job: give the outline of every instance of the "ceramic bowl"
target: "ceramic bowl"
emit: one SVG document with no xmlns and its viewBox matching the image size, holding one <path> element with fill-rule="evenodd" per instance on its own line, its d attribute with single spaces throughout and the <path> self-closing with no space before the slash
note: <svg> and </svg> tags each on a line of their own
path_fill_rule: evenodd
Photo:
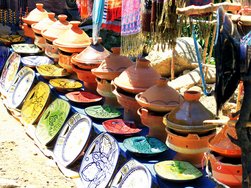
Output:
<svg viewBox="0 0 251 188">
<path fill-rule="evenodd" d="M 51 103 L 45 111 L 40 119 L 36 128 L 35 134 L 40 143 L 46 146 L 48 146 L 56 136 L 63 125 L 70 111 L 70 104 L 66 101 L 62 99 L 57 98 Z"/>
<path fill-rule="evenodd" d="M 49 104 L 51 92 L 50 94 L 50 87 L 46 83 L 39 81 L 27 95 L 24 101 L 23 105 L 21 109 L 21 118 L 23 123 L 28 125 L 36 123 L 39 119 L 39 118 L 43 111 L 47 106 Z"/>
<path fill-rule="evenodd" d="M 158 139 L 153 137 L 137 136 L 135 137 L 131 137 L 124 140 L 123 143 L 124 147 L 130 152 L 136 155 L 141 156 L 154 156 L 160 154 L 164 152 L 168 149 L 166 145 L 161 141 Z"/>
<path fill-rule="evenodd" d="M 14 52 L 15 52 L 22 55 L 26 55 L 37 54 L 42 53 L 42 50 L 35 45 L 33 44 L 21 43 L 19 44 L 15 44 L 11 45 L 12 48 Z"/>
<path fill-rule="evenodd" d="M 50 79 L 49 82 L 51 86 L 52 84 L 53 88 L 54 88 L 58 91 L 63 92 L 70 91 L 82 88 L 82 83 L 73 79 L 60 78 L 56 78 L 54 79 Z"/>
<path fill-rule="evenodd" d="M 113 175 L 115 168 L 116 168 L 119 156 L 119 147 L 117 142 L 112 136 L 107 133 L 102 133 L 95 138 L 88 148 L 83 158 L 79 172 L 83 188 L 84 187 L 90 187 L 103 188 L 107 186 L 110 180 Z"/>
<path fill-rule="evenodd" d="M 13 44 L 26 42 L 25 41 L 25 40 L 23 36 L 19 35 L 15 35 L 9 34 L 11 35 L 0 35 L 0 43 L 4 44 L 4 45 L 9 47 Z"/>
<path fill-rule="evenodd" d="M 74 103 L 79 104 L 91 104 L 99 102 L 102 100 L 102 97 L 98 95 L 94 94 L 90 92 L 84 91 L 72 91 L 74 92 L 70 92 L 65 95 L 67 98 L 69 100 Z"/>
<path fill-rule="evenodd" d="M 37 66 L 41 65 L 54 64 L 54 63 L 51 59 L 46 56 L 26 56 L 24 57 L 23 58 L 22 56 L 21 61 L 24 66 L 27 66 L 31 68 L 35 68 Z"/>
<path fill-rule="evenodd" d="M 121 116 L 121 112 L 114 108 L 110 106 L 104 105 L 105 106 L 98 105 L 94 105 L 96 106 L 92 106 L 85 108 L 85 111 L 87 115 L 93 118 L 100 119 L 106 119 L 119 118 L 117 117 Z"/>
<path fill-rule="evenodd" d="M 36 67 L 37 70 L 39 74 L 45 78 L 45 79 L 58 78 L 65 77 L 69 75 L 69 73 L 64 69 L 56 65 L 49 64 L 47 65 L 41 65 Z"/>
<path fill-rule="evenodd" d="M 85 150 L 91 135 L 92 127 L 92 122 L 90 118 L 89 118 L 85 115 L 78 113 L 77 113 L 72 116 L 69 119 L 64 125 L 58 136 L 53 152 L 55 156 L 57 162 L 61 163 L 62 165 L 66 167 L 72 164 L 82 156 L 83 156 Z"/>
<path fill-rule="evenodd" d="M 151 174 L 147 168 L 145 166 L 134 159 L 132 159 L 129 161 L 120 168 L 122 169 L 119 170 L 111 183 L 110 187 L 129 187 L 138 188 L 142 187 L 147 188 L 151 188 L 152 182 L 152 178 Z"/>
</svg>

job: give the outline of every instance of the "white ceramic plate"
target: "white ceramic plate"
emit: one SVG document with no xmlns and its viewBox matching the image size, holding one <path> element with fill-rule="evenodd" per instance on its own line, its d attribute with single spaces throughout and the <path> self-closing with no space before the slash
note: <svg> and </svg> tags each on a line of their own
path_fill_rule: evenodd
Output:
<svg viewBox="0 0 251 188">
<path fill-rule="evenodd" d="M 46 56 L 26 56 L 21 58 L 21 62 L 26 66 L 28 66 L 32 68 L 37 67 L 35 66 L 50 64 L 54 64 L 54 63 L 51 59 Z"/>
</svg>

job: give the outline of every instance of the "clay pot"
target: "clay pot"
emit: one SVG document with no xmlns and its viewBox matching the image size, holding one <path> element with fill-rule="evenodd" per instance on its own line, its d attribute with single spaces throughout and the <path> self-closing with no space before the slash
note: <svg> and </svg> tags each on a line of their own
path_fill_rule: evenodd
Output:
<svg viewBox="0 0 251 188">
<path fill-rule="evenodd" d="M 72 66 L 71 59 L 73 55 L 77 55 L 74 53 L 70 53 L 59 50 L 58 52 L 59 56 L 58 64 L 62 67 L 67 70 L 67 72 L 71 73 L 75 72 L 72 70 Z"/>
<path fill-rule="evenodd" d="M 92 69 L 93 74 L 102 79 L 111 80 L 112 80 L 119 76 L 124 70 L 132 65 L 133 65 L 133 63 L 128 57 L 120 55 L 120 48 L 118 47 L 113 47 L 111 49 L 113 53 L 106 57 L 104 61 L 102 62 L 98 68 L 96 68 Z"/>
<path fill-rule="evenodd" d="M 88 46 L 91 44 L 90 38 L 89 37 L 83 30 L 79 28 L 80 21 L 72 21 L 69 23 L 73 26 L 71 28 L 67 30 L 61 35 L 56 39 L 53 41 L 53 45 L 56 45 L 60 50 L 71 53 L 78 53 L 82 51 Z"/>
<path fill-rule="evenodd" d="M 135 97 L 137 101 L 140 105 L 141 106 L 147 109 L 158 112 L 169 112 L 179 105 L 183 100 L 182 96 L 174 89 L 168 86 L 167 84 L 168 80 L 167 79 L 162 77 L 158 80 L 157 84 L 151 87 L 145 91 L 138 94 Z"/>
<path fill-rule="evenodd" d="M 200 92 L 196 91 L 189 90 L 184 93 L 184 101 L 167 115 L 165 115 L 163 119 L 163 123 L 169 128 L 182 133 L 202 133 L 216 128 L 216 125 L 213 124 L 203 125 L 203 121 L 205 120 L 214 119 L 214 116 L 212 112 L 211 112 L 206 108 L 199 102 L 200 96 Z"/>
<path fill-rule="evenodd" d="M 166 127 L 167 136 L 166 143 L 168 147 L 177 152 L 176 157 L 175 155 L 175 160 L 178 160 L 187 161 L 193 164 L 198 167 L 200 167 L 206 164 L 202 164 L 202 162 L 201 162 L 205 152 L 209 150 L 208 143 L 209 139 L 210 139 L 215 136 L 215 131 L 211 131 L 204 135 L 193 134 L 181 135 L 167 128 Z"/>
<path fill-rule="evenodd" d="M 23 23 L 22 28 L 22 29 L 24 32 L 24 36 L 29 37 L 29 38 L 34 39 L 35 38 L 35 34 L 30 25 L 29 25 L 25 23 Z"/>
<path fill-rule="evenodd" d="M 76 58 L 77 54 L 76 54 L 72 56 L 71 60 L 71 64 L 73 64 L 82 69 L 90 70 L 91 72 L 91 69 L 96 68 L 100 65 L 98 64 L 88 64 L 82 63 L 77 61 Z"/>
<path fill-rule="evenodd" d="M 120 74 L 120 76 L 114 79 L 114 83 L 119 87 L 128 92 L 136 94 L 144 91 L 150 87 L 156 84 L 160 77 L 160 76 L 154 69 L 150 67 L 150 61 L 145 59 L 137 59 L 137 60 L 136 64 L 129 67 L 124 71 Z"/>
<path fill-rule="evenodd" d="M 156 113 L 152 112 L 145 108 L 142 107 L 138 109 L 137 112 L 141 119 L 141 123 L 149 128 L 149 132 L 148 135 L 154 137 L 158 138 L 159 139 L 164 142 L 166 141 L 166 137 L 165 126 L 163 123 L 163 118 L 164 114 L 158 113 Z"/>
</svg>

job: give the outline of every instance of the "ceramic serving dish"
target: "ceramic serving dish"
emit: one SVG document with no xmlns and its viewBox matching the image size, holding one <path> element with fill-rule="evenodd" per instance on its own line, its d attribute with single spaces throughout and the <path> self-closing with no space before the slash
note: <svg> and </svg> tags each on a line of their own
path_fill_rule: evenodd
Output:
<svg viewBox="0 0 251 188">
<path fill-rule="evenodd" d="M 125 187 L 141 188 L 142 187 L 147 188 L 151 188 L 152 182 L 152 178 L 151 174 L 147 168 L 144 165 L 133 159 L 132 159 L 129 161 L 120 168 L 122 169 L 119 170 L 111 183 L 110 187 L 116 188 Z"/>
<path fill-rule="evenodd" d="M 92 131 L 92 122 L 90 118 L 85 115 L 78 113 L 77 113 L 72 116 L 69 119 L 65 124 L 60 132 L 55 145 L 53 152 L 55 156 L 57 162 L 61 163 L 62 165 L 66 167 L 72 164 L 83 155 Z"/>
<path fill-rule="evenodd" d="M 70 105 L 67 101 L 57 98 L 51 103 L 45 111 L 40 119 L 36 128 L 35 134 L 40 143 L 44 145 L 49 145 L 50 143 L 55 137 L 56 136 L 63 125 L 70 111 Z"/>
<path fill-rule="evenodd" d="M 32 54 L 37 54 L 42 53 L 41 49 L 35 45 L 33 44 L 21 43 L 19 44 L 15 44 L 11 45 L 12 48 L 14 52 L 15 52 L 22 55 L 23 54 L 29 55 Z"/>
<path fill-rule="evenodd" d="M 56 78 L 54 79 L 50 79 L 49 82 L 56 90 L 61 91 L 69 91 L 77 89 L 79 89 L 83 86 L 82 83 L 73 79 L 60 78 Z"/>
<path fill-rule="evenodd" d="M 4 45 L 9 47 L 13 44 L 20 43 L 26 42 L 25 41 L 24 37 L 20 35 L 10 34 L 9 35 L 3 34 L 4 35 L 0 34 L 0 43 L 4 44 Z"/>
<path fill-rule="evenodd" d="M 33 124 L 37 122 L 44 109 L 45 109 L 49 102 L 50 96 L 50 87 L 46 83 L 39 81 L 27 95 L 24 101 L 23 105 L 21 109 L 21 118 L 23 123 L 26 124 Z"/>
<path fill-rule="evenodd" d="M 142 129 L 137 128 L 136 124 L 134 122 L 130 121 L 125 121 L 122 119 L 110 119 L 112 120 L 107 120 L 103 122 L 102 123 L 103 127 L 107 130 L 106 131 L 112 134 L 127 136 L 128 136 L 139 133 Z"/>
<path fill-rule="evenodd" d="M 99 102 L 102 100 L 102 97 L 98 95 L 94 94 L 90 92 L 82 91 L 72 91 L 74 92 L 70 92 L 65 95 L 67 98 L 68 99 L 72 102 L 79 104 L 89 104 Z"/>
<path fill-rule="evenodd" d="M 163 161 L 159 162 L 154 165 L 154 169 L 156 173 L 160 178 L 171 181 L 181 182 L 194 180 L 203 176 L 202 172 L 195 167 L 191 164 L 190 163 L 185 161 L 167 160 L 168 161 Z"/>
<path fill-rule="evenodd" d="M 50 64 L 46 65 L 40 65 L 36 67 L 37 70 L 39 74 L 45 78 L 46 79 L 56 78 L 65 77 L 69 75 L 69 73 L 64 69 L 56 65 Z"/>
<path fill-rule="evenodd" d="M 136 155 L 141 156 L 151 156 L 160 154 L 164 152 L 168 149 L 166 145 L 161 141 L 158 139 L 153 137 L 137 136 L 136 137 L 132 137 L 128 138 L 123 141 L 123 144 L 127 150 Z"/>
<path fill-rule="evenodd" d="M 121 112 L 114 108 L 110 106 L 104 105 L 105 106 L 98 105 L 94 105 L 96 106 L 92 106 L 85 108 L 85 111 L 88 116 L 98 119 L 106 119 L 119 118 L 117 117 L 121 116 Z"/>
<path fill-rule="evenodd" d="M 35 68 L 37 66 L 41 65 L 54 64 L 54 63 L 51 59 L 46 56 L 26 56 L 24 57 L 23 58 L 22 56 L 21 61 L 24 66 L 27 66 L 31 68 Z"/>
<path fill-rule="evenodd" d="M 83 187 L 91 187 L 102 188 L 107 186 L 112 176 L 117 165 L 117 163 L 119 155 L 119 147 L 117 142 L 112 136 L 107 133 L 103 133 L 98 136 L 95 139 L 90 145 L 87 150 L 83 158 L 79 172 L 81 180 Z"/>
</svg>

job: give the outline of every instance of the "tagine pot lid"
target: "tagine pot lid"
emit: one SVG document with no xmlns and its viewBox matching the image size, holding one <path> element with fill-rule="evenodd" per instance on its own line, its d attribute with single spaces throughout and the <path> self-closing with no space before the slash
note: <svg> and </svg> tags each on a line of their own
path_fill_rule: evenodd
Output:
<svg viewBox="0 0 251 188">
<path fill-rule="evenodd" d="M 117 77 L 114 80 L 115 85 L 116 85 L 124 90 L 128 92 L 138 94 L 136 93 L 142 92 L 154 85 L 155 85 L 160 78 L 160 75 L 151 67 L 150 66 L 150 61 L 142 58 L 143 59 L 137 59 L 136 64 L 133 65 L 129 67 L 125 70 Z"/>
<path fill-rule="evenodd" d="M 74 92 L 70 92 L 65 95 L 67 99 L 75 103 L 89 104 L 92 103 L 100 102 L 103 98 L 101 96 L 94 94 L 90 92 L 84 91 L 72 91 Z"/>
<path fill-rule="evenodd" d="M 22 21 L 25 23 L 29 24 L 30 25 L 34 23 L 36 23 L 42 20 L 43 19 L 48 17 L 48 12 L 43 8 L 43 4 L 41 3 L 36 3 L 36 8 L 29 12 L 27 16 L 26 17 L 22 17 Z"/>
<path fill-rule="evenodd" d="M 145 91 L 138 94 L 135 97 L 140 106 L 144 107 L 147 109 L 158 112 L 168 112 L 172 110 L 176 107 L 182 102 L 183 102 L 183 98 L 176 90 L 169 86 L 168 85 L 168 81 L 167 79 L 162 77 L 157 82 L 157 84 L 151 87 Z"/>
<path fill-rule="evenodd" d="M 111 54 L 105 58 L 105 59 L 100 65 L 98 68 L 92 69 L 93 74 L 102 79 L 112 80 L 114 79 L 121 74 L 124 70 L 133 65 L 133 63 L 128 57 L 120 55 L 120 47 L 113 47 L 112 49 L 111 47 L 112 53 L 113 54 Z"/>
<path fill-rule="evenodd" d="M 55 156 L 57 162 L 61 163 L 62 165 L 66 167 L 74 163 L 79 157 L 83 155 L 89 139 L 91 136 L 92 126 L 92 122 L 90 118 L 83 114 L 77 113 L 73 115 L 69 118 L 69 119 L 64 125 L 58 136 L 53 152 Z"/>
<path fill-rule="evenodd" d="M 203 120 L 208 120 L 215 119 L 215 115 L 211 112 L 204 106 L 199 101 L 201 94 L 199 91 L 187 90 L 189 91 L 185 91 L 184 96 L 184 101 L 178 106 L 174 109 L 168 114 L 164 116 L 163 123 L 169 127 L 169 128 L 177 131 L 186 132 L 203 132 L 211 130 L 216 128 L 216 126 L 214 125 L 203 125 Z"/>
<path fill-rule="evenodd" d="M 63 125 L 70 111 L 70 104 L 66 101 L 62 99 L 57 98 L 50 104 L 43 114 L 38 123 L 35 133 L 37 138 L 40 142 L 41 144 L 45 145 L 49 145 L 50 143 L 56 136 Z"/>
<path fill-rule="evenodd" d="M 50 87 L 46 83 L 39 81 L 27 95 L 24 101 L 23 105 L 21 109 L 21 118 L 23 123 L 28 125 L 36 122 L 43 111 L 47 105 L 49 101 L 51 92 L 50 91 Z"/>
<path fill-rule="evenodd" d="M 79 172 L 83 188 L 84 187 L 90 187 L 103 188 L 107 186 L 112 176 L 117 165 L 118 160 L 119 156 L 119 147 L 117 141 L 110 134 L 106 133 L 102 133 L 96 137 L 90 145 L 87 150 L 83 158 Z"/>
<path fill-rule="evenodd" d="M 51 26 L 46 29 L 42 30 L 41 33 L 43 37 L 50 41 L 52 41 L 56 39 L 60 36 L 66 31 L 72 27 L 72 25 L 65 19 L 67 19 L 67 15 L 66 15 L 60 14 L 62 15 L 58 15 L 58 20 L 51 25 Z M 68 38 L 70 38 L 69 35 Z"/>
<path fill-rule="evenodd" d="M 37 23 L 32 24 L 31 26 L 34 32 L 38 34 L 41 34 L 41 31 L 48 28 L 49 27 L 55 22 L 58 20 L 55 17 L 55 13 L 49 12 L 47 17 L 41 20 Z"/>
<path fill-rule="evenodd" d="M 146 166 L 145 168 L 145 166 L 134 159 L 131 159 L 131 160 L 124 164 L 121 168 L 116 174 L 112 182 L 110 187 L 128 187 L 141 188 L 139 187 L 146 188 L 151 188 L 152 182 L 152 177 L 150 172 Z"/>
</svg>

